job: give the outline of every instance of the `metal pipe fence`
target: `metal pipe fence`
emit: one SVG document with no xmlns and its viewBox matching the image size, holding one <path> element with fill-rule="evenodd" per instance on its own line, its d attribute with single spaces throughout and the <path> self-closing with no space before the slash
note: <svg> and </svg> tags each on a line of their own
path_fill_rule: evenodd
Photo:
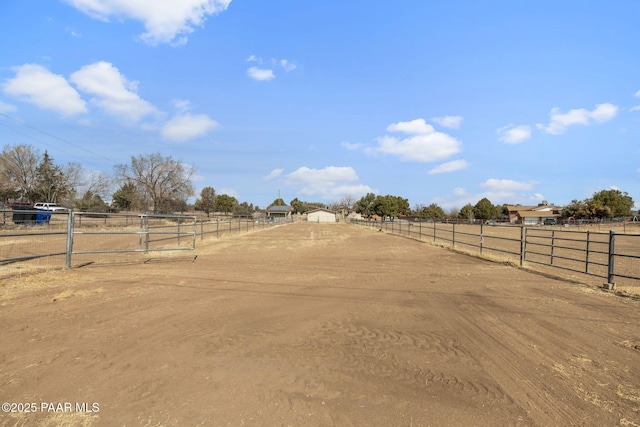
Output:
<svg viewBox="0 0 640 427">
<path fill-rule="evenodd" d="M 616 284 L 634 286 L 640 286 L 640 234 L 616 233 L 613 229 L 608 232 L 570 230 L 563 227 L 536 227 L 503 225 L 463 224 L 400 220 L 388 221 L 352 220 L 351 223 L 362 226 L 375 228 L 390 233 L 430 242 L 481 255 L 509 260 L 522 266 L 531 264 L 546 267 L 551 267 L 584 275 L 604 279 L 607 287 L 613 288 Z"/>
<path fill-rule="evenodd" d="M 230 235 L 236 233 L 240 233 L 258 229 L 263 229 L 279 225 L 291 223 L 294 221 L 293 216 L 283 217 L 264 217 L 256 219 L 248 216 L 241 217 L 221 216 L 208 217 L 202 216 L 197 218 L 198 224 L 198 232 L 200 240 L 204 240 L 205 236 L 210 236 L 218 238 L 224 235 Z"/>
<path fill-rule="evenodd" d="M 169 251 L 190 251 L 195 258 L 196 226 L 196 216 L 172 215 L 133 214 L 56 211 L 12 210 L 0 212 L 3 221 L 0 225 L 0 277 L 40 269 L 71 267 L 87 261 L 92 262 L 96 260 L 97 254 L 122 255 L 133 252 L 147 253 Z"/>
<path fill-rule="evenodd" d="M 208 237 L 220 238 L 225 235 L 250 231 L 293 222 L 293 217 L 277 218 L 260 218 L 223 216 L 210 218 L 193 215 L 161 215 L 138 213 L 103 213 L 66 211 L 0 210 L 0 277 L 41 269 L 61 268 L 104 260 L 108 261 L 134 253 L 148 254 L 152 252 L 189 251 L 195 257 L 196 241 L 199 236 L 201 241 Z"/>
</svg>

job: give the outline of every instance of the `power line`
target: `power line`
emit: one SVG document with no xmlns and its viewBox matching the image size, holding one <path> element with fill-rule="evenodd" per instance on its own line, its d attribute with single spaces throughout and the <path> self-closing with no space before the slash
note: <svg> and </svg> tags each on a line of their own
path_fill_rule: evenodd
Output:
<svg viewBox="0 0 640 427">
<path fill-rule="evenodd" d="M 118 162 L 87 149 L 64 139 L 29 124 L 0 112 L 0 116 L 1 116 L 21 125 L 45 135 L 49 137 L 62 142 L 77 149 L 84 151 L 92 155 L 108 161 L 114 164 L 118 164 Z"/>
</svg>

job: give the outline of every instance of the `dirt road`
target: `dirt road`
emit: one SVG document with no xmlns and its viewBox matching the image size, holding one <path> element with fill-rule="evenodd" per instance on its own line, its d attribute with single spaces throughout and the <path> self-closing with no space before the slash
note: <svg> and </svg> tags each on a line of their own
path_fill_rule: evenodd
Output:
<svg viewBox="0 0 640 427">
<path fill-rule="evenodd" d="M 224 426 L 228 425 L 369 426 L 515 425 L 520 426 L 640 426 L 640 302 L 571 284 L 372 230 L 348 226 L 300 223 L 199 244 L 197 261 L 185 258 L 136 259 L 113 266 L 93 266 L 14 279 L 0 285 L 0 401 L 16 404 L 0 415 L 0 426 Z"/>
</svg>

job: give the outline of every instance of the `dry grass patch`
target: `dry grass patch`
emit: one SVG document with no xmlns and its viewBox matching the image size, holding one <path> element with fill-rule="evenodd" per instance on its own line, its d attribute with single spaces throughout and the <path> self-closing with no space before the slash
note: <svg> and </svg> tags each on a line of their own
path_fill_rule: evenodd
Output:
<svg viewBox="0 0 640 427">
<path fill-rule="evenodd" d="M 14 299 L 24 295 L 39 291 L 46 291 L 61 287 L 60 271 L 41 271 L 33 270 L 27 274 L 12 277 L 6 280 L 0 286 L 0 305 L 5 305 Z M 71 297 L 85 297 L 99 293 L 104 292 L 104 288 L 85 289 L 75 289 L 71 287 L 75 285 L 79 286 L 87 283 L 86 279 L 82 279 L 72 275 L 66 275 L 64 279 L 64 284 L 67 288 L 54 297 L 57 300 L 67 299 Z"/>
</svg>

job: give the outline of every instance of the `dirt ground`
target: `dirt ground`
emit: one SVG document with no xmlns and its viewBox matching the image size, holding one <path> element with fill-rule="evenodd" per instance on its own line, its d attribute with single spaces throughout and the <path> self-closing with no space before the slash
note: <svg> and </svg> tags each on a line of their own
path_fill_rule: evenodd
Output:
<svg viewBox="0 0 640 427">
<path fill-rule="evenodd" d="M 0 401 L 8 403 L 0 414 L 0 426 L 289 426 L 569 426 L 640 426 L 640 302 L 586 286 L 572 284 L 374 230 L 344 224 L 296 224 L 200 243 L 196 261 L 187 256 L 131 259 L 111 266 L 92 266 L 9 279 L 0 285 Z"/>
</svg>

